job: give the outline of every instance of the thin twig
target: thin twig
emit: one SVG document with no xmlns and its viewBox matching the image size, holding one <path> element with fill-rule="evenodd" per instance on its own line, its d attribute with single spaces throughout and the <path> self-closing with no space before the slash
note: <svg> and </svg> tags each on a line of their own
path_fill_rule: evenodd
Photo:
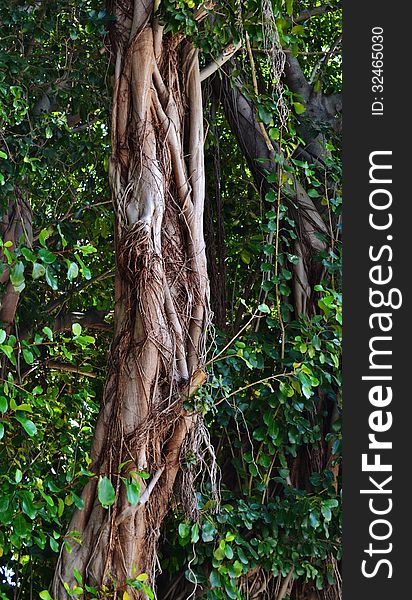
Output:
<svg viewBox="0 0 412 600">
<path fill-rule="evenodd" d="M 215 407 L 216 406 L 227 400 L 231 397 L 253 386 L 273 380 L 276 380 L 280 378 L 289 376 L 293 375 L 293 371 L 288 373 L 285 373 L 269 376 L 260 380 L 252 382 L 232 392 L 215 403 Z"/>
</svg>

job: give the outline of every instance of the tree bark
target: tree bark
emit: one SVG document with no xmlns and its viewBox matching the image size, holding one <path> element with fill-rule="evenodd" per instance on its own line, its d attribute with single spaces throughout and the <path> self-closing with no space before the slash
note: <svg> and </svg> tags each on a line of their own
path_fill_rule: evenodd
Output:
<svg viewBox="0 0 412 600">
<path fill-rule="evenodd" d="M 94 475 L 83 491 L 84 508 L 74 513 L 69 532 L 80 531 L 82 543 L 74 545 L 70 554 L 63 547 L 57 565 L 52 592 L 58 600 L 69 598 L 63 584 L 74 585 L 73 569 L 79 570 L 84 584 L 97 587 L 106 585 L 118 599 L 126 589 L 133 600 L 146 595 L 128 586 L 127 580 L 143 572 L 149 575 L 149 584 L 153 585 L 156 566 L 156 545 L 161 523 L 169 507 L 183 455 L 198 438 L 198 420 L 195 414 L 185 412 L 182 402 L 204 382 L 204 339 L 208 316 L 209 289 L 203 234 L 204 175 L 202 101 L 197 52 L 182 35 L 164 36 L 162 28 L 153 17 L 153 2 L 130 1 L 114 3 L 113 10 L 116 20 L 111 35 L 115 64 L 110 175 L 116 219 L 116 277 L 115 330 L 110 353 L 107 380 L 91 453 Z M 117 493 L 112 507 L 104 508 L 98 500 L 98 481 L 101 476 L 109 477 Z M 140 483 L 141 497 L 134 507 L 128 500 L 124 479 Z M 150 479 L 141 479 L 141 472 L 149 473 Z"/>
<path fill-rule="evenodd" d="M 6 211 L 1 215 L 0 226 L 0 236 L 4 244 L 7 242 L 12 243 L 8 250 L 12 252 L 22 243 L 27 246 L 31 246 L 33 240 L 32 223 L 32 212 L 30 207 L 23 199 L 20 191 L 17 187 L 15 190 L 15 197 L 11 197 Z M 5 258 L 3 249 L 0 249 L 0 261 L 2 266 L 0 276 L 0 283 L 6 286 L 0 302 L 0 326 L 5 330 L 7 334 L 11 333 L 14 323 L 20 292 L 16 291 L 10 280 L 10 268 Z"/>
</svg>

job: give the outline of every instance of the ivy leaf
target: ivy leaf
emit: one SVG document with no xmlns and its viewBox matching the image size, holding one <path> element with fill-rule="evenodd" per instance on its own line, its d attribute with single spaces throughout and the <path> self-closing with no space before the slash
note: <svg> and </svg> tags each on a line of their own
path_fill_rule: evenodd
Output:
<svg viewBox="0 0 412 600">
<path fill-rule="evenodd" d="M 106 508 L 114 504 L 116 495 L 115 496 L 115 491 L 113 485 L 108 477 L 105 476 L 100 478 L 98 486 L 98 498 L 103 507 Z"/>
</svg>

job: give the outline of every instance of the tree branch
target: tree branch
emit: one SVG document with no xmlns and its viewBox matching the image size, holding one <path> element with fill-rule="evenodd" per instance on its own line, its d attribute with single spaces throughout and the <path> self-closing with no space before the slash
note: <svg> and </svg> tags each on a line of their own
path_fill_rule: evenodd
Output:
<svg viewBox="0 0 412 600">
<path fill-rule="evenodd" d="M 53 323 L 53 332 L 58 333 L 64 331 L 70 330 L 74 323 L 78 323 L 85 327 L 92 329 L 103 331 L 112 331 L 112 325 L 105 320 L 108 315 L 112 314 L 112 311 L 94 310 L 89 310 L 85 312 L 71 312 L 60 314 Z"/>
<path fill-rule="evenodd" d="M 200 75 L 200 81 L 202 82 L 213 74 L 225 64 L 241 47 L 242 43 L 240 41 L 236 44 L 230 44 L 224 48 L 220 56 L 213 60 L 213 62 L 209 63 L 205 68 L 201 70 Z"/>
<path fill-rule="evenodd" d="M 91 285 L 97 282 L 102 281 L 108 278 L 115 276 L 115 270 L 113 269 L 100 274 L 93 278 L 84 282 L 79 285 L 73 290 L 71 290 L 66 294 L 50 302 L 45 308 L 45 312 L 50 313 L 55 309 L 63 306 L 69 301 L 73 294 L 79 293 Z"/>
<path fill-rule="evenodd" d="M 329 12 L 335 11 L 340 9 L 340 7 L 333 7 L 327 4 L 325 4 L 316 7 L 305 9 L 296 17 L 292 19 L 294 23 L 300 23 L 309 19 L 313 17 L 325 14 Z"/>
<path fill-rule="evenodd" d="M 309 79 L 309 84 L 312 84 L 315 80 L 316 75 L 318 70 L 323 64 L 327 64 L 330 58 L 332 57 L 342 40 L 342 34 L 340 34 L 335 41 L 328 51 L 324 54 L 316 64 L 313 69 Z"/>
</svg>

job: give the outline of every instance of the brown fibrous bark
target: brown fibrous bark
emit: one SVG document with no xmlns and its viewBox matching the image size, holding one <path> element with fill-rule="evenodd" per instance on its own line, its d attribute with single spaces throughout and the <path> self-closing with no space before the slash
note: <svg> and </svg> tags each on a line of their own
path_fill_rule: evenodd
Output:
<svg viewBox="0 0 412 600">
<path fill-rule="evenodd" d="M 204 177 L 202 104 L 197 51 L 181 36 L 164 36 L 162 27 L 152 17 L 152 3 L 115 2 L 114 12 L 117 19 L 111 34 L 115 68 L 110 175 L 116 219 L 116 279 L 115 330 L 110 352 L 107 380 L 91 453 L 93 477 L 83 491 L 84 508 L 74 514 L 69 530 L 81 533 L 81 544 L 73 545 L 70 555 L 62 548 L 53 584 L 53 595 L 60 600 L 67 597 L 63 582 L 74 585 L 73 572 L 76 568 L 88 586 L 108 586 L 117 598 L 127 589 L 130 598 L 140 598 L 140 592 L 129 587 L 126 580 L 147 572 L 152 586 L 156 569 L 156 545 L 162 520 L 169 508 L 172 493 L 177 494 L 176 481 L 181 470 L 186 450 L 199 444 L 200 417 L 184 409 L 184 400 L 193 396 L 206 377 L 203 370 L 205 329 L 207 325 L 209 291 L 203 234 Z M 98 478 L 102 476 L 109 476 L 116 492 L 116 500 L 110 508 L 103 508 L 98 499 Z M 141 488 L 140 502 L 134 507 L 127 499 L 125 479 L 139 481 Z M 181 497 L 190 503 L 188 489 Z M 149 473 L 149 479 L 140 478 L 142 472 Z"/>
</svg>

